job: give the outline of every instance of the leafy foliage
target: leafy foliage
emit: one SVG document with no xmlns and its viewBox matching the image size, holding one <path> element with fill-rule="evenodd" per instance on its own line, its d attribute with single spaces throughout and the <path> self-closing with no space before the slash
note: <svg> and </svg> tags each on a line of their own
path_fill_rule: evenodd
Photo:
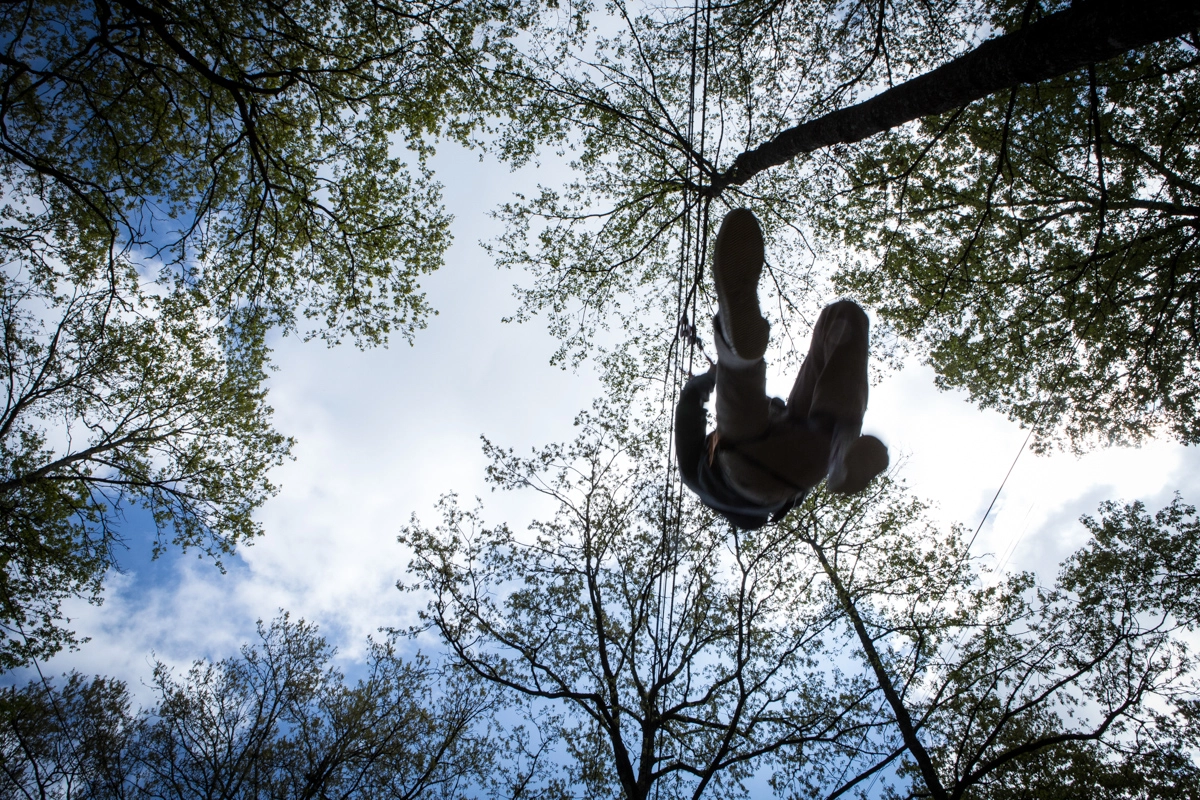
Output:
<svg viewBox="0 0 1200 800">
<path fill-rule="evenodd" d="M 333 652 L 313 626 L 283 616 L 260 628 L 260 642 L 244 648 L 240 656 L 216 662 L 198 662 L 181 678 L 160 661 L 154 669 L 154 706 L 133 714 L 128 689 L 119 681 L 71 674 L 60 689 L 47 682 L 6 689 L 0 699 L 0 763 L 4 796 L 37 796 L 59 800 L 74 798 L 281 798 L 460 797 L 486 773 L 497 750 L 485 733 L 497 702 L 491 693 L 447 679 L 421 658 L 407 662 L 397 655 L 394 641 L 372 643 L 364 677 L 352 684 L 329 665 Z"/>
<path fill-rule="evenodd" d="M 576 154 L 574 180 L 517 198 L 499 211 L 509 227 L 494 249 L 500 263 L 528 271 L 521 314 L 546 313 L 552 331 L 563 343 L 560 358 L 615 357 L 600 335 L 608 325 L 634 333 L 625 350 L 654 375 L 675 331 L 706 317 L 705 259 L 711 230 L 728 206 L 745 205 L 757 212 L 768 238 L 767 307 L 780 343 L 796 344 L 795 331 L 836 293 L 850 293 L 875 306 L 904 343 L 913 341 L 938 371 L 940 386 L 965 386 L 976 400 L 1039 430 L 1039 447 L 1062 439 L 1079 449 L 1096 442 L 1131 442 L 1166 429 L 1182 441 L 1195 441 L 1195 243 L 1194 104 L 1197 43 L 1190 37 L 1164 40 L 1072 74 L 1017 88 L 857 144 L 807 153 L 740 186 L 726 186 L 724 166 L 798 124 L 825 118 L 882 89 L 919 77 L 928 96 L 939 93 L 935 70 L 993 33 L 1012 32 L 1069 7 L 1067 3 L 979 0 L 935 3 L 778 3 L 652 7 L 639 14 L 617 3 L 615 32 L 580 34 L 574 50 L 534 64 L 550 115 L 564 120 L 563 149 Z M 831 286 L 827 261 L 842 262 Z"/>
<path fill-rule="evenodd" d="M 787 531 L 776 529 L 753 535 L 729 534 L 716 518 L 687 502 L 681 509 L 664 484 L 649 430 L 627 429 L 628 420 L 601 413 L 583 419 L 581 436 L 569 447 L 548 447 L 527 460 L 491 447 L 491 479 L 504 489 L 529 486 L 548 495 L 557 508 L 552 519 L 535 522 L 526 538 L 504 526 L 487 527 L 478 511 L 461 510 L 453 496 L 442 499 L 443 523 L 432 531 L 415 522 L 405 528 L 400 540 L 412 547 L 416 584 L 433 595 L 426 616 L 461 664 L 513 694 L 552 702 L 562 710 L 556 733 L 565 751 L 564 777 L 589 797 L 740 796 L 746 782 L 787 748 L 795 756 L 820 760 L 820 751 L 854 736 L 865 687 L 822 668 L 833 619 L 813 598 L 815 573 L 796 561 L 786 547 Z"/>
<path fill-rule="evenodd" d="M 1200 773 L 1191 750 L 1198 735 L 1194 710 L 1198 682 L 1187 642 L 1198 621 L 1194 603 L 1200 592 L 1195 569 L 1198 523 L 1195 509 L 1178 500 L 1151 517 L 1141 504 L 1103 504 L 1101 520 L 1082 519 L 1095 538 L 1064 562 L 1055 583 L 1039 587 L 1036 576 L 1026 573 L 981 580 L 970 565 L 960 537 L 869 509 L 893 490 L 884 485 L 856 509 L 810 505 L 796 518 L 797 535 L 809 545 L 828 575 L 832 598 L 845 614 L 865 666 L 875 673 L 883 731 L 861 755 L 875 760 L 859 773 L 863 778 L 895 761 L 896 789 L 941 797 L 1026 795 L 1032 785 L 1089 791 L 1099 784 L 1114 797 L 1138 797 L 1142 791 L 1178 796 Z"/>
<path fill-rule="evenodd" d="M 1056 582 L 1040 586 L 1034 574 L 980 575 L 967 555 L 963 530 L 944 531 L 929 521 L 926 507 L 888 478 L 852 498 L 815 493 L 782 524 L 751 533 L 723 530 L 710 514 L 671 492 L 654 449 L 655 429 L 619 413 L 599 411 L 581 418 L 582 432 L 571 446 L 549 446 L 527 459 L 488 445 L 491 479 L 502 488 L 533 488 L 553 501 L 553 515 L 533 522 L 527 535 L 483 522 L 482 509 L 463 510 L 452 495 L 442 500 L 443 522 L 434 531 L 410 522 L 400 539 L 412 548 L 416 585 L 430 595 L 425 620 L 440 634 L 457 663 L 514 696 L 533 698 L 557 708 L 560 770 L 587 796 L 649 797 L 657 790 L 677 795 L 743 797 L 754 777 L 769 773 L 774 791 L 786 797 L 832 797 L 880 786 L 887 796 L 1009 797 L 1029 786 L 1102 786 L 1109 797 L 1182 796 L 1200 773 L 1195 761 L 1197 682 L 1187 636 L 1197 622 L 1197 512 L 1179 500 L 1152 517 L 1139 505 L 1103 505 L 1100 520 L 1083 519 L 1094 539 L 1064 563 Z"/>
<path fill-rule="evenodd" d="M 873 91 L 880 84 L 903 80 L 966 48 L 979 12 L 970 3 L 804 3 L 746 2 L 728 5 L 654 4 L 642 7 L 616 2 L 607 27 L 575 24 L 559 49 L 530 53 L 527 66 L 541 93 L 534 118 L 559 119 L 562 153 L 572 155 L 573 179 L 563 186 L 546 186 L 517 197 L 497 212 L 508 228 L 493 250 L 499 264 L 523 270 L 530 278 L 518 291 L 523 302 L 520 318 L 544 312 L 552 333 L 563 342 L 559 358 L 578 361 L 605 343 L 598 335 L 610 327 L 637 337 L 632 349 L 653 375 L 682 315 L 692 323 L 705 317 L 703 305 L 713 299 L 702 276 L 708 238 L 728 206 L 747 205 L 756 211 L 771 242 L 768 286 L 780 341 L 824 304 L 807 223 L 809 205 L 830 179 L 825 154 L 816 154 L 790 167 L 762 174 L 747 186 L 731 188 L 696 216 L 693 195 L 738 154 L 804 118 L 823 114 Z"/>
<path fill-rule="evenodd" d="M 292 443 L 271 428 L 264 381 L 263 329 L 248 324 L 235 333 L 217 324 L 187 294 L 154 298 L 132 289 L 136 304 L 113 294 L 107 286 L 68 286 L 65 290 L 10 275 L 0 278 L 0 316 L 4 361 L 0 363 L 5 402 L 0 419 L 0 661 L 6 669 L 75 641 L 62 623 L 61 600 L 72 595 L 97 600 L 104 571 L 117 563 L 125 509 L 131 506 L 148 509 L 156 527 L 155 552 L 170 544 L 197 549 L 218 561 L 261 532 L 251 513 L 275 491 L 267 472 L 285 458 Z"/>
<path fill-rule="evenodd" d="M 63 598 L 80 595 L 97 602 L 104 571 L 115 565 L 127 506 L 145 506 L 157 525 L 156 553 L 169 544 L 198 548 L 218 560 L 261 532 L 251 515 L 275 491 L 266 474 L 288 454 L 291 441 L 272 428 L 264 387 L 272 331 L 378 345 L 394 333 L 410 339 L 429 313 L 417 280 L 440 264 L 449 239 L 438 187 L 426 164 L 438 135 L 468 143 L 513 85 L 497 77 L 514 71 L 512 40 L 536 7 L 504 2 L 221 2 L 30 0 L 0 7 L 0 320 L 4 325 L 0 379 L 7 390 L 0 425 L 0 669 L 15 666 L 75 642 L 60 613 Z"/>
<path fill-rule="evenodd" d="M 393 329 L 410 338 L 428 311 L 415 285 L 418 276 L 438 267 L 446 246 L 448 218 L 439 207 L 438 189 L 425 165 L 430 135 L 443 134 L 465 141 L 495 104 L 500 85 L 489 75 L 515 58 L 507 42 L 529 11 L 518 4 L 477 2 L 295 2 L 267 4 L 64 0 L 7 4 L 0 15 L 5 57 L 0 67 L 0 171 L 7 193 L 0 239 L 25 245 L 25 255 L 39 270 L 58 275 L 53 250 L 79 238 L 95 241 L 94 262 L 74 265 L 94 277 L 131 262 L 165 285 L 194 289 L 219 319 L 252 307 L 269 323 L 295 327 L 298 316 L 319 321 L 311 333 L 336 340 L 348 333 L 365 342 L 381 342 Z"/>
<path fill-rule="evenodd" d="M 834 237 L 858 249 L 861 260 L 846 259 L 837 285 L 866 297 L 901 334 L 918 342 L 939 375 L 939 385 L 966 388 L 980 405 L 994 407 L 1039 430 L 1044 444 L 1061 430 L 1072 444 L 1133 442 L 1162 431 L 1190 444 L 1200 441 L 1197 371 L 1197 207 L 1200 43 L 1190 37 L 1155 45 L 1057 80 L 1017 88 L 908 129 L 896 130 L 860 148 L 849 174 L 851 184 L 823 218 Z M 1022 4 L 995 3 L 992 11 L 997 28 L 1020 27 Z M 1055 4 L 1033 4 L 1034 14 L 1054 9 Z"/>
</svg>

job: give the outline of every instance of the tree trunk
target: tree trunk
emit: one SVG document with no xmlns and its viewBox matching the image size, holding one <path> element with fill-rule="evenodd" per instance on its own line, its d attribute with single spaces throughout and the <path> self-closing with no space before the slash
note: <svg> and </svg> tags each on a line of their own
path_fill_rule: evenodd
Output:
<svg viewBox="0 0 1200 800">
<path fill-rule="evenodd" d="M 759 172 L 786 162 L 803 153 L 841 143 L 853 143 L 921 117 L 939 114 L 1016 86 L 1040 82 L 1109 59 L 1136 48 L 1196 31 L 1200 26 L 1200 3 L 1195 0 L 1082 0 L 1066 10 L 1051 15 L 1020 30 L 987 41 L 970 52 L 934 70 L 888 90 L 868 100 L 786 130 L 767 143 L 739 155 L 729 169 L 714 176 L 709 186 L 700 188 L 703 195 L 715 197 L 730 185 L 741 185 Z"/>
<path fill-rule="evenodd" d="M 807 540 L 833 586 L 843 610 L 850 620 L 866 658 L 876 677 L 877 683 L 893 711 L 893 715 L 907 748 L 917 762 L 928 792 L 936 800 L 948 800 L 949 796 L 942 784 L 930 756 L 917 735 L 916 728 L 879 655 L 851 596 L 827 558 L 823 549 L 815 539 Z"/>
</svg>

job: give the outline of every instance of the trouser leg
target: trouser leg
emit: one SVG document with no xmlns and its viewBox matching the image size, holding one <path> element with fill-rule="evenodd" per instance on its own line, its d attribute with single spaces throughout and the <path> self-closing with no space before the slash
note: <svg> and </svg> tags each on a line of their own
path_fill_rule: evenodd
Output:
<svg viewBox="0 0 1200 800">
<path fill-rule="evenodd" d="M 768 429 L 770 400 L 766 394 L 766 367 L 764 359 L 744 359 L 736 355 L 724 337 L 719 316 L 714 318 L 714 340 L 717 353 L 717 376 L 715 405 L 716 427 L 721 440 L 728 443 L 753 440 L 762 437 Z"/>
<path fill-rule="evenodd" d="M 746 360 L 737 356 L 724 339 L 718 318 L 714 320 L 714 338 L 718 355 L 715 408 L 717 433 L 720 440 L 720 466 L 728 481 L 746 497 L 767 506 L 778 504 L 816 485 L 824 476 L 829 453 L 829 438 L 827 434 L 812 430 L 805 420 L 792 420 L 780 413 L 772 413 L 770 399 L 766 393 L 766 368 L 764 359 Z"/>
<path fill-rule="evenodd" d="M 821 312 L 813 331 L 810 348 L 787 401 L 787 417 L 796 420 L 810 420 L 830 431 L 834 425 L 855 435 L 860 431 L 868 397 L 868 351 L 869 323 L 865 312 L 852 301 L 839 301 L 828 306 Z"/>
<path fill-rule="evenodd" d="M 890 463 L 886 446 L 875 436 L 860 436 L 868 397 L 868 319 L 860 307 L 850 301 L 840 301 L 823 310 L 815 327 L 809 353 L 793 388 L 786 412 L 790 418 L 805 419 L 830 435 L 827 487 L 830 492 L 852 494 L 863 490 Z"/>
</svg>

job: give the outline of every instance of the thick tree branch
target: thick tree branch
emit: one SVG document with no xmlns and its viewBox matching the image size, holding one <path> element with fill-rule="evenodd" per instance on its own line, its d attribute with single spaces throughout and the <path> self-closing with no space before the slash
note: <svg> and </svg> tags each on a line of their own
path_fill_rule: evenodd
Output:
<svg viewBox="0 0 1200 800">
<path fill-rule="evenodd" d="M 729 169 L 714 176 L 710 185 L 700 188 L 703 195 L 716 196 L 731 185 L 742 185 L 759 172 L 785 163 L 802 154 L 840 143 L 853 143 L 919 118 L 943 113 L 1012 87 L 1044 81 L 1117 56 L 1132 49 L 1187 34 L 1200 26 L 1200 4 L 1192 0 L 1081 0 L 1068 9 L 1049 16 L 1018 31 L 988 40 L 972 51 L 932 71 L 882 93 L 866 101 L 788 129 L 770 141 L 738 156 Z"/>
</svg>

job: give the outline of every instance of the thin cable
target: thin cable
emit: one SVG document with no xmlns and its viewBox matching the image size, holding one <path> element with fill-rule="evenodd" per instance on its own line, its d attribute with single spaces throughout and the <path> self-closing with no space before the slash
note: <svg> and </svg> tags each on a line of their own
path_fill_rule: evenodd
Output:
<svg viewBox="0 0 1200 800">
<path fill-rule="evenodd" d="M 1036 422 L 1030 429 L 1021 447 L 1012 462 L 1005 476 L 992 499 L 973 535 L 967 546 L 967 552 L 969 552 L 976 539 L 979 534 L 995 503 L 1011 475 L 1016 464 L 1022 454 L 1025 450 L 1036 427 Z"/>
</svg>

